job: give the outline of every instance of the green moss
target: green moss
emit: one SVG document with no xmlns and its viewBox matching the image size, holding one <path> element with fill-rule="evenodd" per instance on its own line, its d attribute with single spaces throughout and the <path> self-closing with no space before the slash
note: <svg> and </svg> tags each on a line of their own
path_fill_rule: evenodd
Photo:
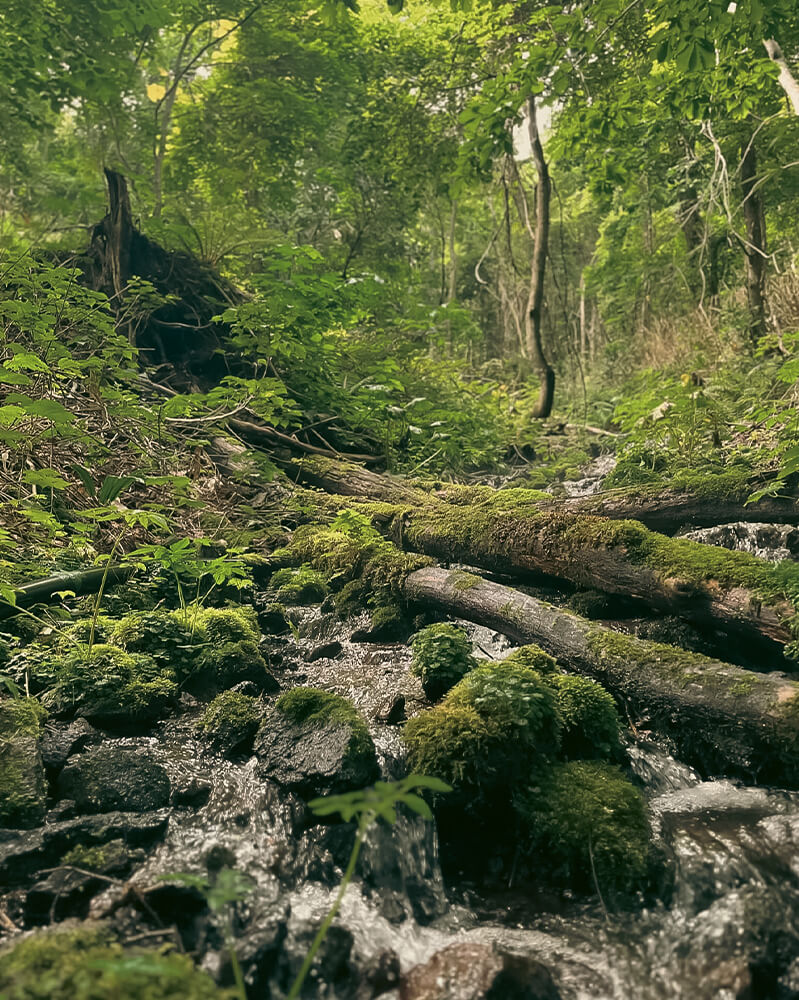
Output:
<svg viewBox="0 0 799 1000">
<path fill-rule="evenodd" d="M 23 698 L 4 698 L 0 703 L 0 734 L 5 739 L 20 735 L 28 736 L 38 739 L 41 735 L 43 726 L 47 716 L 47 710 L 34 698 L 21 697 Z"/>
<path fill-rule="evenodd" d="M 278 600 L 290 604 L 308 605 L 321 602 L 328 593 L 328 588 L 324 576 L 307 563 L 296 569 L 288 567 L 277 571 L 272 577 L 271 584 L 275 591 Z"/>
<path fill-rule="evenodd" d="M 38 701 L 32 698 L 7 698 L 0 701 L 0 827 L 29 828 L 42 823 L 45 813 L 46 791 L 45 778 L 38 743 L 46 713 Z"/>
<path fill-rule="evenodd" d="M 66 656 L 57 663 L 56 682 L 43 697 L 44 702 L 56 715 L 77 714 L 109 724 L 122 723 L 140 723 L 154 720 L 164 714 L 177 698 L 177 686 L 173 672 L 161 666 L 151 657 L 141 654 L 131 654 L 113 645 L 99 644 L 93 647 L 90 658 L 77 652 Z"/>
<path fill-rule="evenodd" d="M 515 664 L 535 671 L 543 675 L 554 673 L 558 670 L 556 660 L 537 645 L 529 644 L 514 650 L 502 661 L 507 664 Z"/>
<path fill-rule="evenodd" d="M 198 729 L 216 744 L 225 749 L 234 750 L 242 746 L 254 737 L 259 724 L 260 715 L 256 699 L 234 691 L 225 691 L 218 695 L 210 704 L 198 724 Z"/>
<path fill-rule="evenodd" d="M 365 722 L 353 704 L 347 699 L 334 693 L 307 687 L 296 687 L 280 695 L 275 704 L 276 709 L 297 725 L 308 723 L 324 726 L 329 724 L 348 727 L 352 734 L 349 746 L 348 754 L 352 756 L 374 753 L 374 746 Z"/>
<path fill-rule="evenodd" d="M 453 580 L 452 585 L 454 590 L 459 591 L 466 591 L 474 588 L 479 585 L 482 581 L 479 576 L 463 571 L 456 571 L 453 575 Z"/>
<path fill-rule="evenodd" d="M 129 652 L 145 654 L 152 657 L 164 667 L 172 669 L 179 678 L 189 671 L 204 636 L 182 617 L 182 612 L 156 610 L 133 612 L 115 623 L 110 633 L 112 642 Z"/>
<path fill-rule="evenodd" d="M 261 638 L 255 611 L 250 607 L 240 606 L 221 608 L 207 608 L 200 610 L 196 619 L 197 625 L 205 639 L 213 643 L 239 642 L 243 641 L 257 644 Z"/>
<path fill-rule="evenodd" d="M 403 552 L 379 534 L 369 523 L 368 518 L 383 509 L 393 514 L 401 509 L 386 504 L 357 504 L 357 512 L 347 510 L 348 518 L 339 513 L 333 527 L 304 526 L 295 532 L 288 554 L 293 563 L 303 562 L 340 581 L 341 593 L 337 601 L 337 610 L 343 615 L 356 613 L 366 607 L 374 608 L 390 605 L 403 605 L 403 582 L 410 572 L 430 564 L 432 560 L 425 557 Z"/>
<path fill-rule="evenodd" d="M 475 798 L 474 806 L 501 790 L 507 791 L 531 773 L 546 767 L 557 752 L 559 741 L 559 724 L 553 692 L 538 673 L 524 666 L 505 662 L 484 664 L 472 670 L 449 692 L 440 704 L 408 721 L 403 736 L 409 751 L 409 763 L 413 770 L 439 776 L 453 784 L 462 795 Z"/>
<path fill-rule="evenodd" d="M 463 705 L 473 707 L 490 727 L 499 743 L 507 744 L 509 755 L 519 754 L 523 761 L 523 767 L 531 766 L 536 758 L 549 759 L 557 752 L 560 740 L 559 733 L 560 725 L 552 689 L 538 672 L 516 661 L 507 659 L 499 662 L 488 662 L 471 671 L 452 690 L 446 698 L 447 705 Z"/>
<path fill-rule="evenodd" d="M 426 695 L 432 701 L 436 701 L 452 687 L 467 673 L 475 667 L 477 662 L 472 654 L 472 645 L 465 632 L 460 627 L 446 623 L 430 625 L 419 631 L 413 638 L 411 642 L 413 653 L 411 672 L 420 678 Z"/>
<path fill-rule="evenodd" d="M 186 689 L 199 697 L 211 697 L 217 693 L 242 681 L 251 681 L 264 691 L 275 691 L 278 686 L 257 646 L 252 641 L 238 641 L 236 642 L 225 642 L 217 646 L 209 644 L 198 655 L 192 673 L 186 677 L 184 682 Z"/>
<path fill-rule="evenodd" d="M 627 891 L 636 888 L 646 876 L 649 856 L 649 830 L 643 796 L 622 774 L 619 769 L 605 763 L 590 761 L 573 761 L 555 767 L 549 776 L 538 785 L 518 794 L 514 803 L 523 826 L 528 832 L 530 849 L 546 872 L 559 874 L 578 888 L 590 890 L 593 886 L 592 861 L 600 891 Z"/>
<path fill-rule="evenodd" d="M 408 764 L 411 771 L 440 778 L 466 794 L 476 794 L 477 790 L 494 783 L 498 777 L 491 767 L 490 745 L 493 737 L 489 724 L 469 705 L 450 705 L 444 703 L 409 720 L 404 729 L 403 738 L 408 748 Z"/>
<path fill-rule="evenodd" d="M 195 968 L 189 956 L 142 949 L 125 949 L 112 941 L 110 932 L 99 928 L 81 927 L 77 929 L 41 932 L 26 938 L 0 954 L 0 996 L 5 1000 L 220 1000 L 233 997 L 232 991 L 219 989 L 207 974 Z"/>
<path fill-rule="evenodd" d="M 115 839 L 102 844 L 92 846 L 77 845 L 62 856 L 60 864 L 93 871 L 103 871 L 113 866 L 127 864 L 128 852 L 122 839 Z"/>
<path fill-rule="evenodd" d="M 88 644 L 92 629 L 92 617 L 87 617 L 78 620 L 65 628 L 58 644 L 61 649 L 67 651 L 74 646 L 74 642 Z M 112 638 L 114 629 L 117 624 L 116 620 L 105 615 L 98 615 L 94 627 L 94 636 L 93 641 L 97 643 L 107 643 L 116 641 Z"/>
<path fill-rule="evenodd" d="M 620 738 L 621 723 L 612 696 L 598 683 L 585 677 L 570 675 L 555 675 L 549 679 L 555 690 L 558 711 L 562 722 L 562 750 L 569 758 L 588 758 L 599 757 L 610 759 L 618 756 L 621 749 Z"/>
</svg>

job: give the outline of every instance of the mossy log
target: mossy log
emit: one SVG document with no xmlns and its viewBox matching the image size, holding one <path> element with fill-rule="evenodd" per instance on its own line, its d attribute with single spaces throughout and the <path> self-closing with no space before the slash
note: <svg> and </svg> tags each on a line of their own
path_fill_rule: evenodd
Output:
<svg viewBox="0 0 799 1000">
<path fill-rule="evenodd" d="M 693 475 L 684 477 L 680 485 L 667 489 L 649 486 L 622 488 L 578 498 L 559 498 L 538 490 L 514 488 L 498 490 L 483 485 L 473 486 L 434 483 L 418 484 L 396 477 L 375 473 L 356 464 L 315 457 L 294 464 L 294 478 L 303 483 L 340 495 L 391 503 L 422 503 L 428 497 L 459 506 L 476 506 L 506 502 L 546 511 L 593 515 L 615 519 L 633 519 L 658 532 L 673 534 L 685 526 L 708 527 L 731 522 L 799 524 L 799 500 L 792 497 L 765 497 L 751 504 L 746 502 L 754 487 L 739 473 Z"/>
<path fill-rule="evenodd" d="M 779 672 L 758 674 L 717 660 L 618 633 L 507 587 L 464 572 L 428 567 L 409 574 L 403 588 L 408 601 L 490 627 L 521 643 L 535 642 L 570 669 L 592 676 L 615 695 L 629 713 L 638 717 L 643 724 L 671 737 L 685 758 L 708 774 L 729 773 L 799 787 L 799 684 Z"/>
<path fill-rule="evenodd" d="M 788 595 L 799 591 L 799 566 L 790 562 L 776 566 L 751 555 L 657 534 L 635 521 L 614 521 L 594 516 L 508 508 L 498 502 L 495 506 L 453 509 L 449 504 L 431 503 L 422 508 L 398 508 L 388 529 L 403 547 L 444 561 L 464 563 L 511 576 L 530 571 L 565 580 L 580 586 L 637 599 L 654 609 L 685 617 L 701 624 L 711 624 L 774 643 L 784 644 L 792 640 L 791 620 L 796 611 Z M 385 505 L 375 513 L 385 517 Z"/>
<path fill-rule="evenodd" d="M 15 593 L 16 605 L 0 602 L 0 620 L 11 617 L 21 609 L 25 609 L 39 603 L 48 603 L 55 596 L 64 591 L 70 591 L 79 596 L 98 592 L 102 586 L 105 589 L 128 580 L 135 573 L 135 566 L 110 566 L 67 572 L 32 582 L 16 588 Z"/>
</svg>

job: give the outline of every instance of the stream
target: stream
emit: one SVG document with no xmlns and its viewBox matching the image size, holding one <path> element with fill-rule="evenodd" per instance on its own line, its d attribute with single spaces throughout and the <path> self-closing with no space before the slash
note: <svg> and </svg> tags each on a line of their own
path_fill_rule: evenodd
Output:
<svg viewBox="0 0 799 1000">
<path fill-rule="evenodd" d="M 625 912 L 606 911 L 603 901 L 562 891 L 534 892 L 495 881 L 489 888 L 443 872 L 434 823 L 402 814 L 394 826 L 375 826 L 367 838 L 355 879 L 301 994 L 319 1000 L 469 1000 L 476 997 L 581 1000 L 797 1000 L 799 993 L 799 793 L 701 777 L 649 734 L 637 733 L 626 746 L 629 767 L 647 798 L 654 839 L 665 861 L 667 884 L 657 900 L 642 898 Z M 252 998 L 284 999 L 319 926 L 334 899 L 354 840 L 351 824 L 310 825 L 303 800 L 258 776 L 256 757 L 229 760 L 211 753 L 194 728 L 203 706 L 184 695 L 179 714 L 156 725 L 147 736 L 105 738 L 102 744 L 141 752 L 167 769 L 172 789 L 171 807 L 122 825 L 127 843 L 145 843 L 127 880 L 110 878 L 90 888 L 64 915 L 110 919 L 124 939 L 176 943 L 200 956 L 200 964 L 221 982 L 232 982 L 223 918 L 210 912 L 197 888 L 164 877 L 178 872 L 202 876 L 226 866 L 246 874 L 248 890 L 236 907 L 231 930 Z M 318 608 L 295 608 L 296 638 L 264 638 L 261 648 L 284 689 L 297 685 L 320 687 L 351 698 L 368 722 L 384 780 L 405 773 L 399 723 L 426 706 L 419 680 L 410 674 L 410 648 L 404 644 L 356 641 L 369 619 L 344 622 Z M 21 872 L 41 870 L 48 837 L 62 845 L 84 835 L 88 824 L 53 810 L 43 836 L 38 830 L 1 838 L 0 869 L 19 883 Z M 738 525 L 692 533 L 692 538 L 753 550 L 781 548 L 777 558 L 795 551 L 786 531 Z M 526 972 L 529 989 L 470 992 L 469 980 L 492 955 Z M 445 993 L 422 978 L 408 984 L 407 973 L 444 951 L 460 985 Z M 513 647 L 506 638 L 463 621 L 478 656 L 499 660 Z M 58 889 L 51 906 L 32 910 L 27 925 L 47 925 L 63 889 Z M 36 895 L 37 886 L 11 891 L 19 903 Z M 489 855 L 490 845 L 473 845 Z"/>
<path fill-rule="evenodd" d="M 630 764 L 648 798 L 653 829 L 674 873 L 670 900 L 623 913 L 604 913 L 601 903 L 565 894 L 542 902 L 512 891 L 483 894 L 478 886 L 444 884 L 434 826 L 418 818 L 401 818 L 394 827 L 375 827 L 367 840 L 357 882 L 352 885 L 303 996 L 344 1000 L 375 996 L 398 999 L 397 976 L 447 947 L 480 944 L 545 965 L 562 1000 L 669 1000 L 673 998 L 799 998 L 799 794 L 740 785 L 726 780 L 704 781 L 655 742 L 643 738 L 627 747 Z M 304 827 L 301 801 L 257 777 L 254 759 L 232 762 L 210 755 L 192 735 L 195 713 L 190 709 L 178 720 L 162 722 L 151 736 L 117 739 L 119 746 L 144 750 L 167 768 L 174 789 L 204 788 L 209 796 L 201 807 L 173 808 L 165 837 L 127 883 L 149 890 L 167 873 L 203 872 L 214 855 L 247 874 L 253 888 L 237 909 L 236 947 L 255 997 L 284 996 L 336 891 L 352 840 L 351 826 Z M 370 723 L 384 777 L 391 779 L 402 771 L 402 749 L 396 726 L 374 721 L 389 697 L 402 693 L 409 713 L 424 704 L 417 680 L 409 674 L 410 656 L 406 645 L 367 645 L 349 640 L 353 627 L 305 609 L 300 641 L 283 646 L 284 671 L 296 682 L 329 688 L 354 699 Z M 160 916 L 178 926 L 185 945 L 200 951 L 205 969 L 224 978 L 225 955 L 220 931 L 194 891 L 166 883 L 147 897 Z M 94 896 L 88 914 L 126 921 L 122 886 L 115 885 Z M 497 658 L 510 648 L 506 639 L 464 622 L 480 654 Z M 304 661 L 311 650 L 331 641 L 342 643 L 337 657 Z"/>
</svg>

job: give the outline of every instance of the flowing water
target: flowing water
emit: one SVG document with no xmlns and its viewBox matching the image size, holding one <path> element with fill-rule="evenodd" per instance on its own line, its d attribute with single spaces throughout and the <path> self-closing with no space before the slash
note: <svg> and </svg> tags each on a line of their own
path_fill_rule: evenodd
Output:
<svg viewBox="0 0 799 1000">
<path fill-rule="evenodd" d="M 377 994 L 357 991 L 376 969 L 409 969 L 453 942 L 487 942 L 510 954 L 534 957 L 548 967 L 563 1000 L 629 1000 L 799 998 L 799 794 L 740 785 L 726 780 L 706 781 L 655 743 L 641 741 L 628 747 L 629 763 L 648 797 L 653 832 L 674 877 L 667 900 L 621 913 L 604 913 L 601 903 L 562 894 L 543 903 L 518 892 L 484 895 L 473 886 L 444 884 L 434 826 L 416 817 L 371 831 L 357 879 L 351 887 L 306 996 L 344 1000 Z M 283 997 L 332 899 L 351 845 L 351 827 L 306 827 L 302 802 L 258 778 L 253 760 L 234 763 L 211 756 L 193 739 L 191 711 L 180 722 L 168 721 L 152 737 L 120 740 L 121 745 L 144 747 L 168 769 L 174 787 L 210 786 L 208 801 L 199 808 L 174 809 L 166 837 L 131 878 L 135 885 L 148 890 L 166 873 L 205 871 L 207 858 L 215 853 L 252 878 L 252 890 L 238 909 L 235 927 L 237 950 L 259 997 Z M 409 673 L 409 652 L 405 646 L 354 644 L 333 617 L 307 615 L 301 641 L 284 646 L 283 655 L 293 682 L 324 686 L 353 698 L 369 719 L 385 778 L 401 773 L 402 751 L 396 727 L 373 721 L 389 696 L 403 695 L 408 713 L 423 703 L 417 681 Z M 151 894 L 152 905 L 173 913 L 185 940 L 204 954 L 203 965 L 216 974 L 226 960 L 220 930 L 199 913 L 195 894 L 165 887 L 163 900 Z M 488 657 L 507 652 L 507 641 L 485 629 L 467 625 L 477 648 Z M 343 647 L 337 658 L 304 662 L 302 654 L 335 637 Z M 92 901 L 92 913 L 106 914 L 123 889 L 115 885 Z M 388 975 L 384 996 L 398 998 Z"/>
</svg>

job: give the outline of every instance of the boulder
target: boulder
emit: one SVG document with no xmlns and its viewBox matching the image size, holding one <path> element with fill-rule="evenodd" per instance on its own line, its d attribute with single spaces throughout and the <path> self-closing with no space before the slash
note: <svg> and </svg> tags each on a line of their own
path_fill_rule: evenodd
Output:
<svg viewBox="0 0 799 1000">
<path fill-rule="evenodd" d="M 400 1000 L 559 1000 L 559 994 L 546 967 L 532 958 L 512 955 L 497 951 L 487 945 L 474 942 L 452 944 L 433 955 L 429 961 L 413 968 L 402 977 L 400 985 Z"/>
<path fill-rule="evenodd" d="M 170 781 L 164 768 L 140 753 L 106 744 L 100 748 L 86 752 L 66 765 L 57 779 L 57 789 L 60 797 L 74 800 L 78 809 L 85 813 L 101 813 L 115 811 L 143 812 L 158 809 L 168 804 L 170 795 Z"/>
<path fill-rule="evenodd" d="M 256 736 L 254 747 L 260 776 L 269 780 L 306 798 L 343 792 L 364 787 L 374 782 L 379 775 L 374 746 L 365 724 L 351 703 L 337 695 L 309 688 L 295 688 L 282 696 L 263 721 Z"/>
<path fill-rule="evenodd" d="M 46 809 L 46 789 L 44 769 L 40 749 L 40 738 L 43 719 L 45 714 L 38 702 L 31 698 L 8 698 L 0 702 L 0 744 L 2 748 L 0 755 L 0 827 L 29 829 L 43 822 Z"/>
</svg>

